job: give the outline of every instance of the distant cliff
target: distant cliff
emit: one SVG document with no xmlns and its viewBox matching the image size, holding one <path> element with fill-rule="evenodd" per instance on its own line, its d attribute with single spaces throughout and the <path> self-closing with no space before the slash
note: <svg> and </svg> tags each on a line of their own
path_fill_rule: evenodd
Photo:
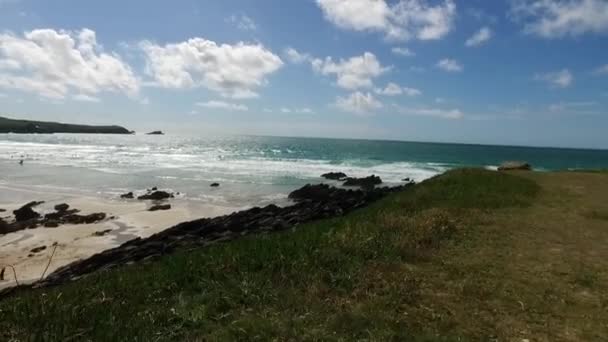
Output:
<svg viewBox="0 0 608 342">
<path fill-rule="evenodd" d="M 0 117 L 0 133 L 80 133 L 103 134 L 131 134 L 132 132 L 121 126 L 99 126 L 79 125 L 51 122 L 23 120 L 18 120 Z"/>
</svg>

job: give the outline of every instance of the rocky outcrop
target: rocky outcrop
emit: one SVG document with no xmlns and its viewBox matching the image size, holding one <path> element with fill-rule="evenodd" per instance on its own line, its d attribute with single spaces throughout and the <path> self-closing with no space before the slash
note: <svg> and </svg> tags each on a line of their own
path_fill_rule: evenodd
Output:
<svg viewBox="0 0 608 342">
<path fill-rule="evenodd" d="M 32 207 L 34 207 L 38 205 L 44 203 L 42 202 L 38 202 L 34 201 L 25 205 L 18 209 L 13 211 L 13 213 L 17 222 L 21 222 L 28 221 L 34 219 L 40 218 L 40 214 L 32 209 Z"/>
<path fill-rule="evenodd" d="M 382 181 L 380 177 L 373 175 L 370 176 L 362 178 L 347 178 L 345 182 L 342 184 L 345 186 L 358 186 L 364 189 L 369 189 L 373 188 L 377 185 L 383 184 L 382 183 Z"/>
<path fill-rule="evenodd" d="M 134 198 L 134 194 L 133 192 L 130 192 L 120 195 L 120 198 L 123 199 L 132 199 Z"/>
<path fill-rule="evenodd" d="M 171 209 L 171 205 L 169 204 L 164 204 L 162 205 L 155 205 L 149 208 L 148 211 L 160 211 L 169 210 Z"/>
<path fill-rule="evenodd" d="M 532 166 L 529 163 L 520 161 L 509 161 L 501 164 L 498 168 L 499 171 L 512 171 L 516 170 L 523 171 L 528 171 L 532 170 Z"/>
<path fill-rule="evenodd" d="M 214 183 L 210 184 L 210 187 L 219 187 L 220 185 L 220 184 L 216 182 L 217 183 Z"/>
<path fill-rule="evenodd" d="M 89 224 L 98 222 L 103 220 L 107 217 L 105 213 L 94 213 L 86 215 L 79 215 L 79 209 L 69 209 L 69 205 L 64 203 L 55 206 L 55 212 L 48 213 L 43 216 L 31 208 L 43 203 L 34 201 L 27 204 L 13 212 L 15 216 L 13 222 L 8 222 L 4 220 L 0 219 L 0 234 L 6 234 L 25 229 L 32 229 L 41 226 L 48 228 L 55 228 L 62 224 Z"/>
<path fill-rule="evenodd" d="M 175 197 L 174 196 L 173 194 L 165 191 L 151 191 L 153 192 L 148 192 L 147 194 L 139 196 L 138 199 L 141 200 L 154 200 L 158 201 L 159 200 L 163 200 L 171 198 Z"/>
<path fill-rule="evenodd" d="M 329 172 L 322 175 L 321 176 L 321 177 L 329 180 L 336 180 L 341 181 L 346 179 L 347 177 L 347 175 L 345 173 L 341 172 Z"/>
<path fill-rule="evenodd" d="M 39 134 L 62 133 L 76 133 L 99 134 L 131 134 L 132 132 L 121 126 L 99 126 L 79 125 L 51 122 L 24 120 L 11 119 L 3 117 L 0 117 L 0 133 L 13 133 L 30 134 L 35 133 Z"/>
<path fill-rule="evenodd" d="M 165 134 L 161 131 L 153 131 L 151 132 L 145 134 L 147 135 L 163 135 Z"/>
<path fill-rule="evenodd" d="M 262 208 L 258 207 L 224 216 L 203 219 L 182 223 L 145 239 L 138 238 L 130 241 L 116 248 L 104 251 L 89 258 L 63 267 L 50 274 L 47 278 L 33 285 L 35 287 L 40 287 L 56 285 L 80 278 L 95 271 L 107 269 L 134 262 L 151 260 L 180 249 L 199 248 L 218 242 L 235 239 L 244 235 L 285 230 L 315 220 L 339 216 L 367 205 L 390 193 L 403 190 L 408 187 L 401 186 L 392 188 L 377 188 L 369 191 L 340 189 L 336 187 L 308 185 L 301 189 L 294 191 L 290 197 L 299 200 L 296 204 L 282 208 L 275 205 L 269 205 Z"/>
<path fill-rule="evenodd" d="M 69 205 L 65 203 L 61 203 L 63 204 L 58 204 L 54 206 L 54 209 L 58 212 L 64 212 L 68 210 L 69 209 Z"/>
</svg>

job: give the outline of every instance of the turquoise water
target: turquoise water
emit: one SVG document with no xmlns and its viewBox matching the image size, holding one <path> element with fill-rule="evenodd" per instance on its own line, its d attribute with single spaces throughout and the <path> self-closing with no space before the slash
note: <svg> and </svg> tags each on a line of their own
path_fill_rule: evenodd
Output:
<svg viewBox="0 0 608 342">
<path fill-rule="evenodd" d="M 122 192 L 157 186 L 182 192 L 186 198 L 221 204 L 264 204 L 283 200 L 291 190 L 306 183 L 323 181 L 318 176 L 328 171 L 341 171 L 353 176 L 380 175 L 388 184 L 396 184 L 406 177 L 421 181 L 452 168 L 467 166 L 494 168 L 504 160 L 526 160 L 539 170 L 551 170 L 608 168 L 608 150 L 594 150 L 495 146 L 380 141 L 237 136 L 225 137 L 161 136 L 129 135 L 124 136 L 63 134 L 47 135 L 25 135 L 3 134 L 0 138 L 0 183 L 13 186 L 37 186 L 71 192 L 81 192 L 113 197 Z M 223 185 L 218 189 L 209 189 L 210 182 L 219 182 Z M 26 161 L 22 167 L 17 161 L 22 158 Z"/>
</svg>

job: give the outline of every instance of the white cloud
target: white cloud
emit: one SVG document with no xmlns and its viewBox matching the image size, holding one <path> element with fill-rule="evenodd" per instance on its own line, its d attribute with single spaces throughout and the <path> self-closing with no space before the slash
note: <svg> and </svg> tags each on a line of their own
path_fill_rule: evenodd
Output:
<svg viewBox="0 0 608 342">
<path fill-rule="evenodd" d="M 408 108 L 396 106 L 399 113 L 407 115 L 424 116 L 455 120 L 462 119 L 464 118 L 464 114 L 458 109 L 450 109 L 448 110 L 436 108 Z"/>
<path fill-rule="evenodd" d="M 93 102 L 97 103 L 101 101 L 98 97 L 91 96 L 84 94 L 78 94 L 74 96 L 73 95 L 73 99 L 77 101 L 84 102 Z"/>
<path fill-rule="evenodd" d="M 512 3 L 511 13 L 515 21 L 523 23 L 524 27 L 524 32 L 546 38 L 558 38 L 568 36 L 577 36 L 588 33 L 604 34 L 608 33 L 608 1 L 604 0 L 514 0 Z"/>
<path fill-rule="evenodd" d="M 287 60 L 294 64 L 300 64 L 309 61 L 313 60 L 312 59 L 311 55 L 307 53 L 301 53 L 297 51 L 297 50 L 291 47 L 289 47 L 285 49 L 283 54 Z"/>
<path fill-rule="evenodd" d="M 371 93 L 354 92 L 347 97 L 338 97 L 336 100 L 335 106 L 344 111 L 354 113 L 359 115 L 363 115 L 368 114 L 373 111 L 379 109 L 383 107 L 382 103 L 375 99 Z"/>
<path fill-rule="evenodd" d="M 212 100 L 211 101 L 203 102 L 196 103 L 197 106 L 214 109 L 230 110 L 235 111 L 248 111 L 249 109 L 247 106 L 240 104 L 231 103 L 222 101 Z"/>
<path fill-rule="evenodd" d="M 255 22 L 249 17 L 246 15 L 243 14 L 239 15 L 233 15 L 227 18 L 226 21 L 230 23 L 235 25 L 238 29 L 246 31 L 253 31 L 257 29 L 257 26 Z"/>
<path fill-rule="evenodd" d="M 0 93 L 0 98 L 4 98 L 8 97 L 8 95 L 4 93 Z"/>
<path fill-rule="evenodd" d="M 437 63 L 437 67 L 445 71 L 450 72 L 460 72 L 464 69 L 462 65 L 457 61 L 453 59 L 446 58 L 441 60 Z"/>
<path fill-rule="evenodd" d="M 326 19 L 338 27 L 345 29 L 359 31 L 374 31 L 384 33 L 387 38 L 393 40 L 406 40 L 410 39 L 431 40 L 442 38 L 451 30 L 456 12 L 456 6 L 453 0 L 444 0 L 433 5 L 426 0 L 400 0 L 389 5 L 385 0 L 316 0 Z"/>
<path fill-rule="evenodd" d="M 204 87 L 216 92 L 225 97 L 238 98 L 253 98 L 258 97 L 256 89 L 267 84 L 267 77 L 281 68 L 283 64 L 281 59 L 263 46 L 259 44 L 248 44 L 241 42 L 234 45 L 226 44 L 219 45 L 215 42 L 201 38 L 193 38 L 186 41 L 162 46 L 146 41 L 140 43 L 141 49 L 145 52 L 147 61 L 146 71 L 154 80 L 154 85 L 166 88 L 189 88 Z"/>
<path fill-rule="evenodd" d="M 342 88 L 352 90 L 362 88 L 369 88 L 373 86 L 373 79 L 390 70 L 390 67 L 386 67 L 382 66 L 373 53 L 366 52 L 361 56 L 353 57 L 347 60 L 340 59 L 340 62 L 334 62 L 332 58 L 328 56 L 325 60 L 315 59 L 311 62 L 314 71 L 324 75 L 336 75 L 337 81 L 337 85 Z"/>
<path fill-rule="evenodd" d="M 283 113 L 291 113 L 292 111 L 291 109 L 284 107 L 279 110 Z"/>
<path fill-rule="evenodd" d="M 493 33 L 490 28 L 486 27 L 483 27 L 478 31 L 465 42 L 466 47 L 472 47 L 479 46 L 483 44 L 492 38 L 493 34 Z"/>
<path fill-rule="evenodd" d="M 606 64 L 596 69 L 594 72 L 597 75 L 608 75 L 608 64 Z"/>
<path fill-rule="evenodd" d="M 539 74 L 535 75 L 534 79 L 538 81 L 543 81 L 549 83 L 551 87 L 558 88 L 566 88 L 570 86 L 574 80 L 574 77 L 568 69 L 564 69 L 559 71 L 546 73 L 544 74 Z"/>
<path fill-rule="evenodd" d="M 289 113 L 306 114 L 313 114 L 316 112 L 315 111 L 307 107 L 297 108 L 281 107 L 278 111 L 285 114 Z M 271 113 L 275 112 L 272 109 L 266 108 L 263 111 L 267 113 Z"/>
<path fill-rule="evenodd" d="M 562 102 L 549 105 L 549 111 L 555 113 L 559 113 L 563 112 L 570 111 L 570 112 L 575 111 L 579 113 L 590 113 L 589 107 L 595 107 L 598 103 L 594 101 L 582 101 L 580 102 Z"/>
<path fill-rule="evenodd" d="M 74 93 L 90 96 L 106 91 L 113 92 L 123 92 L 131 96 L 136 96 L 139 91 L 140 84 L 129 66 L 115 53 L 105 53 L 102 47 L 97 43 L 95 31 L 84 29 L 80 31 L 58 31 L 51 29 L 39 29 L 26 32 L 20 37 L 10 32 L 0 33 L 0 88 L 9 88 L 34 93 L 46 98 L 55 99 L 63 99 Z"/>
<path fill-rule="evenodd" d="M 445 103 L 445 99 L 440 97 L 436 97 L 438 98 L 435 98 L 435 103 L 442 104 L 440 103 Z"/>
<path fill-rule="evenodd" d="M 396 84 L 391 82 L 383 89 L 379 88 L 375 88 L 375 92 L 380 95 L 391 96 L 395 96 L 404 94 L 411 97 L 420 95 L 423 93 L 419 90 L 414 88 L 402 87 Z"/>
<path fill-rule="evenodd" d="M 394 54 L 407 57 L 410 57 L 415 55 L 416 54 L 409 49 L 410 48 L 402 47 L 393 47 L 391 50 Z"/>
</svg>

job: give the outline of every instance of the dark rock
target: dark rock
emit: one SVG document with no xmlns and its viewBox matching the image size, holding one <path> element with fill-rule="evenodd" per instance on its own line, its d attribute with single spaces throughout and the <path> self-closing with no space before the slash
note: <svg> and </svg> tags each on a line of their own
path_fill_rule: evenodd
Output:
<svg viewBox="0 0 608 342">
<path fill-rule="evenodd" d="M 0 212 L 6 212 L 6 209 L 4 209 L 0 208 Z"/>
<path fill-rule="evenodd" d="M 498 168 L 499 171 L 511 171 L 515 170 L 524 171 L 528 171 L 532 170 L 532 166 L 528 163 L 520 161 L 509 161 L 501 164 Z"/>
<path fill-rule="evenodd" d="M 39 246 L 41 247 L 37 247 L 31 250 L 30 252 L 36 254 L 34 253 L 38 253 L 46 249 L 48 247 L 44 246 Z"/>
<path fill-rule="evenodd" d="M 354 178 L 350 177 L 346 179 L 346 181 L 342 184 L 345 186 L 358 186 L 365 189 L 369 189 L 373 188 L 377 185 L 382 184 L 382 181 L 380 177 L 373 175 L 370 176 L 362 178 Z"/>
<path fill-rule="evenodd" d="M 137 198 L 140 200 L 162 200 L 175 197 L 174 196 L 174 195 L 170 193 L 163 191 L 156 191 L 140 196 Z"/>
<path fill-rule="evenodd" d="M 72 209 L 70 210 L 61 211 L 45 214 L 44 219 L 45 220 L 60 220 L 65 216 L 67 216 L 75 214 L 81 211 L 76 209 Z"/>
<path fill-rule="evenodd" d="M 332 189 L 335 189 L 326 184 L 320 184 L 314 185 L 308 184 L 303 187 L 292 192 L 288 196 L 288 198 L 297 201 L 303 201 L 307 200 L 314 201 L 320 201 L 328 199 L 332 193 Z"/>
<path fill-rule="evenodd" d="M 163 205 L 155 205 L 148 209 L 150 211 L 154 211 L 167 210 L 171 209 L 171 205 L 169 204 L 165 204 Z"/>
<path fill-rule="evenodd" d="M 210 184 L 210 187 L 218 187 L 221 185 L 218 183 L 214 183 Z"/>
<path fill-rule="evenodd" d="M 15 216 L 15 220 L 18 222 L 27 221 L 33 219 L 39 218 L 40 214 L 34 211 L 32 208 L 33 207 L 43 203 L 45 202 L 39 202 L 33 201 L 23 206 L 19 209 L 12 211 Z"/>
<path fill-rule="evenodd" d="M 133 192 L 130 192 L 120 195 L 120 198 L 125 199 L 133 199 L 134 197 L 134 196 Z"/>
<path fill-rule="evenodd" d="M 111 232 L 113 230 L 111 229 L 106 229 L 106 230 L 94 232 L 92 235 L 92 236 L 96 236 L 99 237 L 104 236 Z"/>
<path fill-rule="evenodd" d="M 11 232 L 9 224 L 5 222 L 1 217 L 0 220 L 0 234 L 6 234 Z"/>
<path fill-rule="evenodd" d="M 412 181 L 411 178 L 407 177 L 401 180 L 404 182 L 411 182 Z"/>
<path fill-rule="evenodd" d="M 150 189 L 149 188 L 148 192 L 155 191 L 159 190 L 158 189 L 157 187 L 154 187 Z"/>
<path fill-rule="evenodd" d="M 161 131 L 153 131 L 145 134 L 149 135 L 163 135 L 165 134 Z"/>
<path fill-rule="evenodd" d="M 80 215 L 74 214 L 63 217 L 63 219 L 64 223 L 75 224 L 91 224 L 100 221 L 104 220 L 106 218 L 106 214 L 104 213 L 91 213 L 93 214 L 85 215 Z"/>
<path fill-rule="evenodd" d="M 44 222 L 44 227 L 49 228 L 55 228 L 59 226 L 59 222 L 54 220 L 51 220 Z"/>
<path fill-rule="evenodd" d="M 320 176 L 323 178 L 331 180 L 344 180 L 348 177 L 347 176 L 345 173 L 341 172 L 329 172 L 331 173 L 326 173 Z"/>
<path fill-rule="evenodd" d="M 54 209 L 59 212 L 64 212 L 68 210 L 69 209 L 69 205 L 65 203 L 63 203 L 54 206 Z"/>
</svg>

